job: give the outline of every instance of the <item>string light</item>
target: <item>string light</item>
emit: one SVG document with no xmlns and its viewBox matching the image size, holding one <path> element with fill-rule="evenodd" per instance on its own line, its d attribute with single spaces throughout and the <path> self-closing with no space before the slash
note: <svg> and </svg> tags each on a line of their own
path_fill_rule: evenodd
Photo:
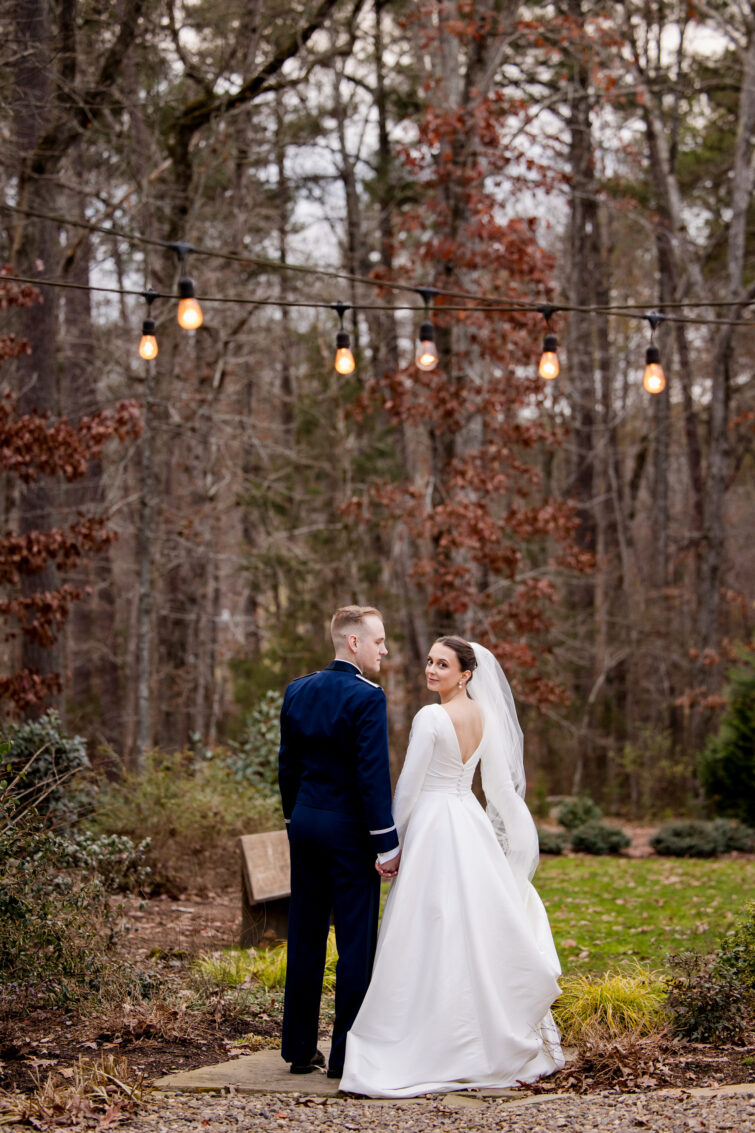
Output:
<svg viewBox="0 0 755 1133">
<path fill-rule="evenodd" d="M 675 302 L 663 305 L 673 312 L 668 314 L 657 311 L 647 314 L 641 313 L 637 304 L 607 305 L 588 307 L 562 304 L 558 306 L 497 302 L 492 297 L 480 296 L 485 305 L 469 302 L 461 304 L 444 304 L 444 312 L 525 313 L 536 310 L 548 318 L 556 311 L 589 313 L 624 318 L 640 318 L 649 321 L 653 332 L 662 321 L 696 325 L 755 327 L 753 320 L 697 317 L 687 317 L 674 313 L 676 309 L 695 308 L 700 306 L 745 308 L 755 304 L 755 297 L 745 297 L 735 302 L 727 301 Z M 261 307 L 321 308 L 383 311 L 393 314 L 403 311 L 417 311 L 416 305 L 405 304 L 365 303 L 342 305 L 311 299 L 280 300 L 229 295 L 202 296 L 204 302 L 240 304 Z M 48 287 L 133 296 L 140 295 L 150 303 L 155 298 L 174 298 L 170 293 L 144 292 L 129 288 L 75 283 L 68 281 L 20 276 L 5 268 L 0 273 L 0 280 L 42 288 Z M 420 327 L 415 362 L 421 370 L 432 370 L 438 362 L 438 354 L 434 339 L 434 329 L 429 317 L 431 297 L 440 294 L 451 296 L 453 292 L 397 285 L 420 294 L 424 302 L 424 320 Z M 184 275 L 179 281 L 179 321 L 184 328 L 191 329 L 202 325 L 203 315 L 194 291 L 193 279 Z M 666 381 L 658 349 L 653 342 L 651 333 L 651 342 L 647 349 L 643 385 L 647 393 L 656 394 L 665 390 Z M 549 332 L 545 337 L 539 368 L 539 375 L 546 380 L 556 377 L 559 370 L 556 335 Z M 348 336 L 342 327 L 337 339 L 338 371 L 345 374 L 351 373 L 355 367 Z M 139 354 L 149 360 L 158 354 L 153 321 L 149 316 L 143 323 Z M 183 268 L 187 252 L 197 250 L 187 244 L 169 244 L 133 237 L 146 243 L 160 243 L 177 251 Z M 96 226 L 70 221 L 72 225 L 111 233 Z M 12 209 L 31 215 L 44 215 L 20 209 Z M 182 303 L 189 314 L 182 318 Z M 363 280 L 381 286 L 380 280 Z M 201 250 L 199 254 L 222 255 Z"/>
<path fill-rule="evenodd" d="M 147 303 L 148 313 L 142 324 L 142 336 L 139 345 L 139 353 L 142 358 L 149 361 L 154 359 L 157 355 L 159 350 L 157 340 L 155 336 L 155 323 L 151 316 L 151 306 L 158 294 L 150 287 L 143 295 Z"/>
<path fill-rule="evenodd" d="M 203 324 L 203 313 L 200 305 L 196 298 L 193 279 L 186 274 L 186 257 L 189 252 L 194 250 L 192 246 L 185 243 L 177 242 L 169 244 L 178 254 L 182 274 L 178 281 L 179 291 L 179 301 L 177 315 L 177 321 L 182 328 L 188 330 L 196 330 Z"/>
<path fill-rule="evenodd" d="M 339 330 L 336 337 L 336 352 L 334 362 L 334 367 L 339 374 L 346 376 L 354 372 L 356 365 L 355 359 L 350 347 L 350 338 L 343 326 L 343 318 L 346 311 L 350 309 L 349 305 L 339 302 L 331 306 L 339 315 Z"/>
<path fill-rule="evenodd" d="M 415 361 L 418 368 L 426 372 L 433 370 L 438 364 L 438 352 L 434 337 L 434 328 L 430 318 L 430 306 L 432 299 L 438 292 L 433 288 L 421 288 L 417 290 L 424 302 L 425 308 L 424 320 L 421 325 L 415 355 Z"/>
<path fill-rule="evenodd" d="M 550 327 L 550 318 L 559 308 L 548 305 L 543 305 L 539 309 L 546 320 L 547 332 L 544 338 L 543 348 L 538 367 L 538 374 L 542 380 L 553 380 L 559 376 L 560 368 L 557 352 L 557 339 Z"/>
<path fill-rule="evenodd" d="M 653 336 L 656 328 L 663 319 L 663 315 L 657 312 L 653 312 L 645 317 L 651 325 L 651 342 L 646 351 L 646 363 L 643 378 L 643 387 L 649 394 L 659 394 L 665 389 L 666 385 L 665 375 L 660 360 L 660 351 L 653 341 Z"/>
</svg>

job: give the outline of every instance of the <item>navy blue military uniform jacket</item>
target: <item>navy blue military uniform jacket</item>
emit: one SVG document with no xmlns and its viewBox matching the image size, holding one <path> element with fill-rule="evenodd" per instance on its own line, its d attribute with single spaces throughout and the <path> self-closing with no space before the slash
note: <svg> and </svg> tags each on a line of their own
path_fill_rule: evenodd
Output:
<svg viewBox="0 0 755 1133">
<path fill-rule="evenodd" d="M 350 662 L 335 660 L 323 670 L 295 680 L 287 687 L 281 713 L 281 742 L 279 758 L 279 781 L 284 817 L 289 822 L 296 803 L 364 820 L 376 853 L 388 852 L 398 847 L 398 838 L 392 816 L 386 705 L 385 695 L 381 687 L 366 678 Z"/>
</svg>

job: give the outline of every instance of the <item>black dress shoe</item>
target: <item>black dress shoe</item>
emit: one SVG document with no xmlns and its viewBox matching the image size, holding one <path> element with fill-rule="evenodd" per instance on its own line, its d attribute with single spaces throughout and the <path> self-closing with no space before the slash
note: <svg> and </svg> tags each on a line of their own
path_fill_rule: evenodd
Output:
<svg viewBox="0 0 755 1133">
<path fill-rule="evenodd" d="M 318 1050 L 307 1063 L 291 1063 L 290 1068 L 290 1073 L 295 1074 L 306 1074 L 312 1072 L 317 1069 L 325 1069 L 325 1056 Z"/>
<path fill-rule="evenodd" d="M 327 1071 L 327 1078 L 332 1079 L 338 1079 L 342 1078 L 343 1074 L 343 1067 L 329 1067 Z"/>
</svg>

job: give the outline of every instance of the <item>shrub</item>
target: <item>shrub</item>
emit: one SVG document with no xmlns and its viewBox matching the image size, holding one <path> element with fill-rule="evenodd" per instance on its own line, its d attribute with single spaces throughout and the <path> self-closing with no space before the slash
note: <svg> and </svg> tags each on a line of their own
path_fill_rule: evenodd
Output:
<svg viewBox="0 0 755 1133">
<path fill-rule="evenodd" d="M 752 851 L 755 846 L 755 830 L 736 819 L 726 818 L 717 818 L 710 823 L 711 829 L 717 839 L 719 846 L 719 852 L 723 853 L 735 851 L 747 853 Z"/>
<path fill-rule="evenodd" d="M 667 993 L 665 1005 L 672 1034 L 696 1042 L 736 1042 L 748 1032 L 751 995 L 734 970 L 720 964 L 716 958 L 708 958 L 697 953 L 687 952 L 669 957 L 670 974 L 667 980 Z"/>
<path fill-rule="evenodd" d="M 636 1034 L 646 1034 L 655 1028 L 661 1020 L 665 991 L 663 982 L 653 973 L 638 966 L 631 972 L 608 972 L 601 977 L 569 976 L 562 979 L 562 993 L 554 1006 L 554 1016 L 566 1043 L 573 1043 L 599 1034 L 605 1037 L 612 1037 L 629 1032 Z"/>
<path fill-rule="evenodd" d="M 720 851 L 720 834 L 716 833 L 711 823 L 695 820 L 685 820 L 666 823 L 660 829 L 650 840 L 650 845 L 658 855 L 684 857 L 707 857 L 716 856 Z"/>
<path fill-rule="evenodd" d="M 729 706 L 722 719 L 717 735 L 710 739 L 700 757 L 698 765 L 700 780 L 706 795 L 716 813 L 735 817 L 755 826 L 755 667 L 750 663 L 739 666 L 730 672 L 728 694 Z"/>
<path fill-rule="evenodd" d="M 746 907 L 745 917 L 730 934 L 723 939 L 718 956 L 717 966 L 733 973 L 741 983 L 755 996 L 755 901 L 749 901 Z"/>
<path fill-rule="evenodd" d="M 590 821 L 598 821 L 602 816 L 602 810 L 587 796 L 580 796 L 562 803 L 556 814 L 557 821 L 568 830 L 573 830 Z"/>
<path fill-rule="evenodd" d="M 143 889 L 148 883 L 151 872 L 145 861 L 150 845 L 149 837 L 138 844 L 126 836 L 114 834 L 97 836 L 90 832 L 57 839 L 56 844 L 60 864 L 66 867 L 95 873 L 108 892 L 129 892 Z"/>
<path fill-rule="evenodd" d="M 567 842 L 567 837 L 563 832 L 550 830 L 546 828 L 538 827 L 537 831 L 538 835 L 539 845 L 540 852 L 546 854 L 561 855 Z"/>
<path fill-rule="evenodd" d="M 238 781 L 229 768 L 216 759 L 195 763 L 184 755 L 155 753 L 147 759 L 142 771 L 126 774 L 120 782 L 103 787 L 98 796 L 95 812 L 87 822 L 92 833 L 102 835 L 125 835 L 139 843 L 149 838 L 147 861 L 152 870 L 153 885 L 180 888 L 196 883 L 201 871 L 203 882 L 212 885 L 236 881 L 238 866 L 236 850 L 230 843 L 239 835 L 283 827 L 279 800 L 269 792 Z"/>
<path fill-rule="evenodd" d="M 129 980 L 129 971 L 111 955 L 114 936 L 110 907 L 104 885 L 60 866 L 59 839 L 43 827 L 41 818 L 32 810 L 16 822 L 12 800 L 5 796 L 0 814 L 0 874 L 4 880 L 0 892 L 0 982 L 5 998 L 30 1000 L 43 1005 L 69 1005 L 92 999 L 102 1000 L 111 994 L 120 995 Z"/>
<path fill-rule="evenodd" d="M 616 827 L 610 826 L 596 820 L 592 820 L 585 823 L 572 832 L 571 839 L 571 846 L 575 851 L 597 855 L 617 854 L 631 844 L 631 840 L 624 831 Z"/>
<path fill-rule="evenodd" d="M 280 743 L 280 714 L 283 696 L 277 691 L 269 690 L 245 718 L 243 733 L 240 741 L 231 743 L 229 752 L 225 758 L 226 763 L 238 780 L 277 792 L 277 766 Z"/>
<path fill-rule="evenodd" d="M 10 777 L 21 775 L 22 779 L 14 793 L 17 803 L 35 807 L 40 815 L 50 814 L 54 817 L 57 825 L 73 823 L 92 805 L 93 788 L 90 783 L 82 783 L 77 774 L 90 768 L 85 739 L 79 736 L 67 737 L 63 732 L 59 715 L 54 709 L 36 719 L 6 726 L 3 737 L 11 746 L 3 762 L 9 766 Z"/>
</svg>

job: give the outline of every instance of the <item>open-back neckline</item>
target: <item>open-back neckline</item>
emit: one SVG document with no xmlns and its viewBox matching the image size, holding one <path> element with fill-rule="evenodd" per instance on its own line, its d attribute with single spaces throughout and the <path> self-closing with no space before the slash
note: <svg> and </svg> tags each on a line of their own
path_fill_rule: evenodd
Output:
<svg viewBox="0 0 755 1133">
<path fill-rule="evenodd" d="M 435 706 L 442 711 L 449 723 L 455 739 L 457 748 L 462 766 L 466 766 L 469 762 L 473 760 L 481 748 L 484 737 L 484 723 L 483 726 L 483 732 L 479 743 L 470 755 L 465 760 L 462 752 L 457 731 L 452 718 L 440 702 L 439 703 Z"/>
</svg>

